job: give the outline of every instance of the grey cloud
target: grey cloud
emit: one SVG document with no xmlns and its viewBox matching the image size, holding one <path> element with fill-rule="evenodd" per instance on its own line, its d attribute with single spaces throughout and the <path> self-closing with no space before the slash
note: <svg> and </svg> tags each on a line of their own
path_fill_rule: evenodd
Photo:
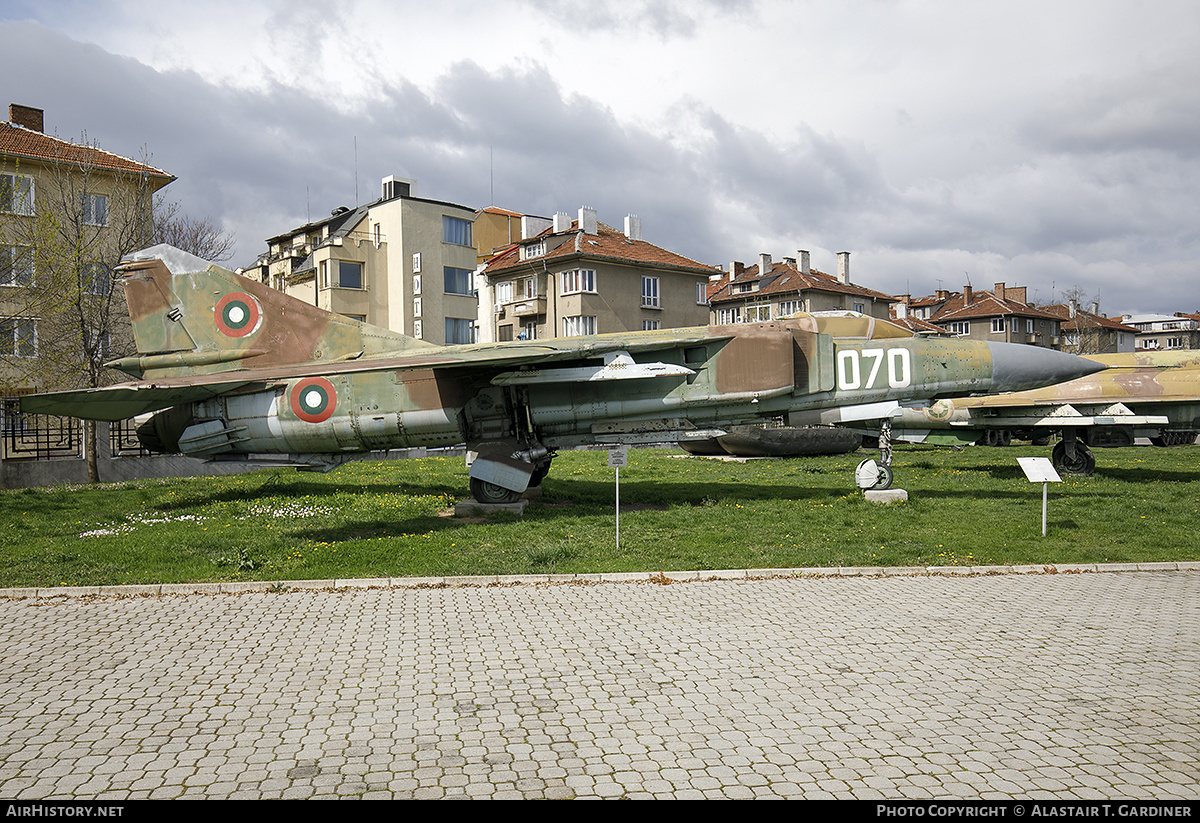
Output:
<svg viewBox="0 0 1200 823">
<path fill-rule="evenodd" d="M 621 33 L 633 30 L 643 34 L 653 34 L 662 40 L 691 38 L 695 35 L 702 18 L 714 16 L 754 16 L 757 3 L 743 0 L 622 0 L 525 0 L 526 5 L 536 10 L 550 22 L 565 27 L 580 27 L 589 30 L 606 30 Z"/>
<path fill-rule="evenodd" d="M 1200 92 L 1195 83 L 1200 64 L 1193 56 L 1185 63 L 1141 74 L 1114 79 L 1078 81 L 1039 107 L 1023 124 L 1022 135 L 1031 145 L 1055 152 L 1109 153 L 1142 150 L 1162 151 L 1191 161 L 1200 156 Z"/>
</svg>

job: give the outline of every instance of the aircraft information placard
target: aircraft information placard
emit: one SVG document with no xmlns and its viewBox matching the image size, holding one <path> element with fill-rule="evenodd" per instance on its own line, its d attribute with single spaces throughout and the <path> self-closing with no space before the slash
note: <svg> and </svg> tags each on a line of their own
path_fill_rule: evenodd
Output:
<svg viewBox="0 0 1200 823">
<path fill-rule="evenodd" d="M 1061 482 L 1061 479 L 1049 458 L 1039 457 L 1022 457 L 1017 459 L 1029 482 Z"/>
<path fill-rule="evenodd" d="M 1050 482 L 1062 482 L 1050 459 L 1042 457 L 1022 457 L 1017 459 L 1029 482 L 1041 482 L 1043 486 L 1043 501 L 1042 534 L 1044 538 L 1047 534 L 1048 494 L 1048 486 Z"/>
</svg>

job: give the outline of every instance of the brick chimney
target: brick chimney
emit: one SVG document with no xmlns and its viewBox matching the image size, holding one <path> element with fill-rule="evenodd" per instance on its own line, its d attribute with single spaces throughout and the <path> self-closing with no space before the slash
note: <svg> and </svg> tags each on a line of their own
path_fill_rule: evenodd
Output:
<svg viewBox="0 0 1200 823">
<path fill-rule="evenodd" d="M 9 121 L 14 125 L 22 126 L 33 131 L 44 133 L 44 113 L 42 109 L 10 103 L 9 110 Z"/>
<path fill-rule="evenodd" d="M 963 293 L 963 298 L 964 306 L 970 305 L 973 299 L 973 288 L 970 284 L 964 286 Z"/>
<path fill-rule="evenodd" d="M 994 286 L 994 293 L 997 298 L 1001 299 L 1005 299 L 1005 282 L 997 282 Z"/>
</svg>

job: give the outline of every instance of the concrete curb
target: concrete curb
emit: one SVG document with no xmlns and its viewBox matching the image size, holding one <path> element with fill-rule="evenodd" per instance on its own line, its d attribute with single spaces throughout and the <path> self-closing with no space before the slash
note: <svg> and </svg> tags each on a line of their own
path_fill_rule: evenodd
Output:
<svg viewBox="0 0 1200 823">
<path fill-rule="evenodd" d="M 105 586 L 16 588 L 0 589 L 0 599 L 41 599 L 83 597 L 148 597 L 194 595 L 242 594 L 246 593 L 414 588 L 446 588 L 535 585 L 589 585 L 625 583 L 666 585 L 675 583 L 782 578 L 827 578 L 925 576 L 945 577 L 1182 571 L 1200 572 L 1200 561 L 1175 562 L 998 566 L 849 567 L 753 569 L 579 574 L 508 575 L 279 581 L 231 581 L 216 583 L 172 583 Z"/>
</svg>

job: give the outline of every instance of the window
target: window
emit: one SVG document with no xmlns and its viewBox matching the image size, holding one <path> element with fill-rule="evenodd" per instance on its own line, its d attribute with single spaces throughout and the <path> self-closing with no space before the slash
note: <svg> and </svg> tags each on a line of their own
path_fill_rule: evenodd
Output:
<svg viewBox="0 0 1200 823">
<path fill-rule="evenodd" d="M 321 288 L 329 288 L 331 283 L 330 270 L 333 272 L 332 283 L 336 288 L 357 289 L 364 289 L 363 272 L 363 264 L 359 262 L 334 260 L 326 261 L 322 260 L 319 265 Z"/>
<path fill-rule="evenodd" d="M 746 283 L 734 284 L 732 291 L 734 294 L 748 293 L 755 290 L 758 284 L 756 282 L 752 283 Z"/>
<path fill-rule="evenodd" d="M 534 321 L 528 321 L 522 325 L 521 335 L 520 339 L 525 340 L 532 340 L 537 339 L 537 323 Z"/>
<path fill-rule="evenodd" d="M 358 322 L 365 323 L 366 321 L 366 315 L 354 314 L 343 314 L 347 318 Z"/>
<path fill-rule="evenodd" d="M 642 300 L 642 307 L 657 308 L 660 306 L 659 299 L 659 277 L 653 277 L 641 276 Z"/>
<path fill-rule="evenodd" d="M 991 323 L 991 333 L 1003 333 L 1005 330 L 1005 321 L 1003 317 L 998 317 L 996 318 L 992 318 Z"/>
<path fill-rule="evenodd" d="M 519 286 L 521 290 L 522 299 L 534 299 L 537 295 L 536 279 L 532 277 L 519 280 Z"/>
<path fill-rule="evenodd" d="M 543 256 L 545 253 L 545 245 L 543 240 L 538 242 L 529 244 L 522 247 L 521 253 L 522 259 L 529 259 Z"/>
<path fill-rule="evenodd" d="M 85 224 L 97 226 L 107 226 L 107 196 L 103 195 L 84 193 L 82 197 L 82 219 Z"/>
<path fill-rule="evenodd" d="M 362 263 L 347 261 L 337 261 L 338 269 L 338 287 L 349 289 L 363 289 L 363 280 Z"/>
<path fill-rule="evenodd" d="M 0 286 L 31 286 L 34 279 L 33 253 L 31 248 L 19 246 L 0 246 Z"/>
<path fill-rule="evenodd" d="M 1011 330 L 1013 334 L 1020 334 L 1020 319 L 1014 316 L 1011 321 Z"/>
<path fill-rule="evenodd" d="M 0 212 L 6 212 L 24 215 L 33 215 L 35 202 L 34 195 L 35 191 L 33 178 L 27 175 L 9 174 L 0 174 Z"/>
<path fill-rule="evenodd" d="M 702 282 L 696 284 L 696 303 L 702 305 L 707 303 L 707 283 Z"/>
<path fill-rule="evenodd" d="M 513 339 L 513 326 L 511 325 L 503 325 L 498 327 L 498 342 L 511 342 Z"/>
<path fill-rule="evenodd" d="M 473 246 L 472 233 L 472 223 L 464 219 L 443 215 L 443 242 L 457 245 L 468 246 Z"/>
<path fill-rule="evenodd" d="M 1032 319 L 1027 319 L 1026 324 L 1026 332 L 1029 334 L 1034 334 L 1035 325 L 1035 321 Z"/>
<path fill-rule="evenodd" d="M 474 293 L 472 286 L 472 280 L 473 272 L 470 270 L 451 267 L 444 267 L 444 290 L 446 294 L 470 295 Z"/>
<path fill-rule="evenodd" d="M 861 314 L 865 314 L 865 303 L 857 302 L 853 304 L 853 311 Z"/>
<path fill-rule="evenodd" d="M 1184 348 L 1184 338 L 1180 337 L 1170 337 L 1166 338 L 1166 348 Z"/>
<path fill-rule="evenodd" d="M 513 302 L 514 288 L 513 282 L 509 281 L 496 284 L 496 304 L 501 305 Z"/>
<path fill-rule="evenodd" d="M 596 274 L 594 270 L 579 269 L 564 272 L 562 276 L 562 294 L 585 292 L 595 293 Z"/>
<path fill-rule="evenodd" d="M 718 310 L 718 325 L 728 325 L 741 322 L 740 317 L 740 308 L 735 307 L 722 309 Z"/>
<path fill-rule="evenodd" d="M 588 335 L 594 335 L 596 332 L 596 316 L 572 316 L 563 318 L 563 336 L 568 337 Z"/>
<path fill-rule="evenodd" d="M 949 331 L 953 334 L 960 336 L 965 336 L 970 334 L 970 323 L 967 321 L 957 321 L 949 324 Z"/>
<path fill-rule="evenodd" d="M 642 331 L 660 330 L 660 321 L 656 320 L 642 320 Z"/>
<path fill-rule="evenodd" d="M 802 301 L 796 300 L 790 301 L 781 301 L 778 308 L 778 317 L 788 317 L 792 315 L 803 311 Z"/>
<path fill-rule="evenodd" d="M 80 287 L 83 292 L 91 295 L 104 296 L 110 292 L 112 283 L 108 269 L 101 263 L 85 263 L 81 270 Z"/>
<path fill-rule="evenodd" d="M 750 323 L 767 322 L 770 318 L 770 308 L 769 304 L 756 304 L 746 306 L 743 322 Z"/>
<path fill-rule="evenodd" d="M 474 320 L 447 317 L 445 320 L 446 344 L 467 344 L 475 342 L 475 324 Z"/>
<path fill-rule="evenodd" d="M 36 321 L 29 318 L 9 318 L 0 320 L 0 355 L 14 356 L 31 358 L 36 356 L 37 344 Z"/>
</svg>

